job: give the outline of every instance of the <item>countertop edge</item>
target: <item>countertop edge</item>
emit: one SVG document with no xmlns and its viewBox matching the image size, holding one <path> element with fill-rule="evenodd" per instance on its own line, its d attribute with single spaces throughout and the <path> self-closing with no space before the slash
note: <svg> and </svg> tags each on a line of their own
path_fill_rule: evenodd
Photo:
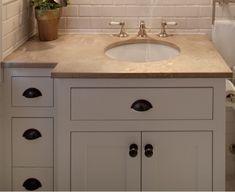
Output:
<svg viewBox="0 0 235 192">
<path fill-rule="evenodd" d="M 55 66 L 59 63 L 51 63 L 35 62 L 36 63 L 31 62 L 27 63 L 27 62 L 6 61 L 2 61 L 1 64 L 2 67 L 5 68 L 55 68 Z"/>
<path fill-rule="evenodd" d="M 171 72 L 167 73 L 168 72 L 162 73 L 115 73 L 109 72 L 111 73 L 83 72 L 85 73 L 57 72 L 52 70 L 51 75 L 51 77 L 56 78 L 232 78 L 233 74 L 229 72 L 222 73 L 216 72 L 207 72 L 209 73 L 196 72 L 182 73 L 184 72 L 174 73 Z M 28 63 L 24 62 L 4 61 L 0 63 L 3 68 L 55 68 L 58 63 L 50 63 L 36 62 L 34 63 L 30 62 Z"/>
<path fill-rule="evenodd" d="M 51 76 L 54 78 L 232 78 L 233 76 L 233 74 L 228 72 L 229 73 L 199 73 L 201 72 L 197 73 L 70 73 L 62 72 L 64 73 L 57 72 L 53 72 L 52 70 Z"/>
</svg>

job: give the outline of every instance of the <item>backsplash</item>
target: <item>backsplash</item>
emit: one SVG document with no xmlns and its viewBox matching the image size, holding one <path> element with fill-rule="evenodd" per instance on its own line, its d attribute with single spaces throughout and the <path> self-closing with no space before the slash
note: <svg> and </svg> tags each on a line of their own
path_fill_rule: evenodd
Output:
<svg viewBox="0 0 235 192">
<path fill-rule="evenodd" d="M 159 31 L 161 19 L 178 22 L 178 26 L 172 27 L 172 31 L 179 32 L 210 32 L 211 26 L 211 7 L 212 0 L 70 0 L 70 5 L 66 8 L 63 9 L 63 16 L 60 25 L 60 30 L 66 32 L 75 32 L 79 31 L 86 32 L 106 32 L 117 31 L 116 26 L 109 26 L 109 22 L 113 20 L 118 21 L 122 20 L 126 22 L 127 30 L 135 32 L 140 20 L 145 20 L 147 27 L 151 28 L 152 31 Z M 217 16 L 222 17 L 235 17 L 235 5 L 231 5 L 223 8 L 218 8 L 217 12 Z"/>
<path fill-rule="evenodd" d="M 34 29 L 33 19 L 34 17 L 32 11 L 32 10 L 29 5 L 30 5 L 30 0 L 3 0 L 2 11 L 2 48 L 3 58 L 13 51 L 28 39 L 32 33 Z"/>
<path fill-rule="evenodd" d="M 180 33 L 206 33 L 210 34 L 211 30 L 211 6 L 212 0 L 69 0 L 69 6 L 63 9 L 63 14 L 60 23 L 60 31 L 66 33 L 87 32 L 91 32 L 117 33 L 119 26 L 111 26 L 107 23 L 111 21 L 125 21 L 128 32 L 137 32 L 137 28 L 140 20 L 145 20 L 147 26 L 151 31 L 156 33 L 159 32 L 160 24 L 162 20 L 175 21 L 179 24 L 176 26 L 170 26 L 169 31 Z M 35 24 L 33 12 L 30 6 L 30 0 L 2 0 L 2 48 L 3 58 L 12 52 L 29 38 L 33 33 L 35 28 Z M 224 17 L 235 18 L 235 4 L 229 4 L 231 5 L 222 8 L 218 7 L 216 12 L 218 17 Z"/>
</svg>

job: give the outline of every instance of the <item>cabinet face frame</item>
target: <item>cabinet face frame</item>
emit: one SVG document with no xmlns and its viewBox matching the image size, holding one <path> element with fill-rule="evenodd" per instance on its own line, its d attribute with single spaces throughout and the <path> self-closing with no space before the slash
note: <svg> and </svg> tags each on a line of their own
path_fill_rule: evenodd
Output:
<svg viewBox="0 0 235 192">
<path fill-rule="evenodd" d="M 70 133 L 78 131 L 124 131 L 204 131 L 213 131 L 213 190 L 225 190 L 225 106 L 225 93 L 224 89 L 225 85 L 225 79 L 210 78 L 206 79 L 187 79 L 107 79 L 55 79 L 55 98 L 56 116 L 55 125 L 57 129 L 55 133 L 55 155 L 56 159 L 55 166 L 55 190 L 70 190 L 70 143 Z M 195 87 L 213 87 L 214 91 L 213 100 L 213 120 L 173 120 L 169 121 L 165 120 L 155 121 L 93 121 L 79 121 L 73 122 L 70 118 L 70 89 L 78 87 L 111 87 L 115 88 L 120 87 Z"/>
</svg>

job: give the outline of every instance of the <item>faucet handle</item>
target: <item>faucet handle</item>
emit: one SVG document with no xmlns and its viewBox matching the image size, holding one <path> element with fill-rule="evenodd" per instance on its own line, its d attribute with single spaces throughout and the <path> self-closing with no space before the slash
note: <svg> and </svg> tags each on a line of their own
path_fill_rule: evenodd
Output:
<svg viewBox="0 0 235 192">
<path fill-rule="evenodd" d="M 166 26 L 169 25 L 174 26 L 178 24 L 177 22 L 173 21 L 165 22 L 167 21 L 162 21 L 161 24 L 161 31 L 158 35 L 158 36 L 163 38 L 171 36 L 172 35 L 167 34 L 166 30 Z"/>
<path fill-rule="evenodd" d="M 111 25 L 122 25 L 120 26 L 125 25 L 125 22 L 123 21 L 118 22 L 120 21 L 112 21 L 108 24 Z"/>
<path fill-rule="evenodd" d="M 125 22 L 123 21 L 117 22 L 119 21 L 112 21 L 108 24 L 111 25 L 120 25 L 121 27 L 119 34 L 115 34 L 114 36 L 117 36 L 123 38 L 123 37 L 127 37 L 128 35 L 125 31 Z"/>
<path fill-rule="evenodd" d="M 166 26 L 167 25 L 173 25 L 171 26 L 177 25 L 177 22 L 173 21 L 168 21 L 170 22 L 164 22 Z"/>
</svg>

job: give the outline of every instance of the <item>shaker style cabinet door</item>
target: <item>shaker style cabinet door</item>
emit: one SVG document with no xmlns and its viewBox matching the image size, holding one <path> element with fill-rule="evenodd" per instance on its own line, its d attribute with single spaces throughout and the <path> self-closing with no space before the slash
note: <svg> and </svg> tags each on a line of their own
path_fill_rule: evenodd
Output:
<svg viewBox="0 0 235 192">
<path fill-rule="evenodd" d="M 142 154 L 142 191 L 150 191 L 152 190 L 157 191 L 203 191 L 212 190 L 212 132 L 145 132 L 141 134 L 143 139 Z"/>
<path fill-rule="evenodd" d="M 141 178 L 140 173 L 141 146 L 141 134 L 137 132 L 72 132 L 71 137 L 71 190 L 80 191 L 119 191 L 140 190 L 140 182 Z"/>
</svg>

